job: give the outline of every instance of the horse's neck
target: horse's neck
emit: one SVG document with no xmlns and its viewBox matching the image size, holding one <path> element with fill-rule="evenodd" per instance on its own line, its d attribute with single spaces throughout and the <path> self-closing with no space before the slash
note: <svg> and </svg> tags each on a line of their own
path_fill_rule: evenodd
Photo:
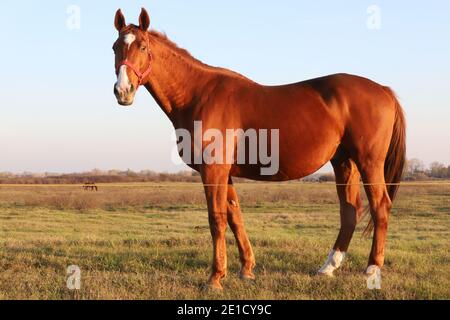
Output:
<svg viewBox="0 0 450 320">
<path fill-rule="evenodd" d="M 154 40 L 158 42 L 153 51 L 154 59 L 150 79 L 146 86 L 152 95 L 163 110 L 173 122 L 176 115 L 180 111 L 190 108 L 200 99 L 202 94 L 205 94 L 204 90 L 208 83 L 214 78 L 215 74 L 214 69 L 194 60 L 194 58 L 180 52 L 175 48 L 161 40 Z"/>
</svg>

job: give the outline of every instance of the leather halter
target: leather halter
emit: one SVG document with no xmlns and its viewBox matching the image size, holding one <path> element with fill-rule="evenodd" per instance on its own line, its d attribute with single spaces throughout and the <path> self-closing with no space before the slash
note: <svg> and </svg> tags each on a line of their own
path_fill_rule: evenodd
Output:
<svg viewBox="0 0 450 320">
<path fill-rule="evenodd" d="M 128 67 L 134 72 L 137 77 L 139 82 L 138 85 L 139 86 L 143 85 L 144 83 L 145 78 L 150 74 L 152 70 L 152 66 L 153 56 L 151 52 L 149 46 L 148 48 L 148 52 L 149 64 L 147 68 L 144 72 L 142 72 L 132 63 L 126 58 L 121 62 L 119 64 L 117 68 L 117 73 L 120 68 L 120 67 L 124 65 Z"/>
</svg>

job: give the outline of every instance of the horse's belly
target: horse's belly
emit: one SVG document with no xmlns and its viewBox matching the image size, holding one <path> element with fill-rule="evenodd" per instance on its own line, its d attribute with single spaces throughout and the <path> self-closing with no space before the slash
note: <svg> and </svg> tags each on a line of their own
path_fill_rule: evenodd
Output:
<svg viewBox="0 0 450 320">
<path fill-rule="evenodd" d="M 231 171 L 232 176 L 262 181 L 286 181 L 300 179 L 316 172 L 328 162 L 332 159 L 340 143 L 340 139 L 336 139 L 327 142 L 309 146 L 294 148 L 288 148 L 280 146 L 278 165 L 271 154 L 272 160 L 268 165 L 257 164 L 253 165 L 246 164 L 242 165 L 238 164 L 233 165 Z M 271 168 L 276 172 L 273 174 L 264 174 L 263 169 Z"/>
</svg>

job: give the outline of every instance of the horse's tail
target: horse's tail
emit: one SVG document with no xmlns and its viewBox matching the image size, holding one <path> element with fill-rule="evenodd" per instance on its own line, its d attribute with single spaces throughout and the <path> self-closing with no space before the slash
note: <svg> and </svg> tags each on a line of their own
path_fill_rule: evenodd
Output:
<svg viewBox="0 0 450 320">
<path fill-rule="evenodd" d="M 395 118 L 391 140 L 384 167 L 384 174 L 388 192 L 391 201 L 393 202 L 395 198 L 400 185 L 399 184 L 403 175 L 403 171 L 406 161 L 406 122 L 403 110 L 394 92 L 388 87 L 383 87 L 386 92 L 395 100 L 396 111 Z M 373 230 L 373 221 L 371 218 L 365 230 L 366 235 Z"/>
<path fill-rule="evenodd" d="M 389 88 L 385 86 L 385 90 L 392 96 L 395 101 L 396 108 L 396 112 L 392 136 L 389 149 L 388 151 L 384 169 L 385 179 L 386 183 L 390 184 L 387 188 L 391 201 L 394 201 L 403 175 L 403 171 L 406 161 L 406 122 L 403 110 L 394 92 Z"/>
</svg>

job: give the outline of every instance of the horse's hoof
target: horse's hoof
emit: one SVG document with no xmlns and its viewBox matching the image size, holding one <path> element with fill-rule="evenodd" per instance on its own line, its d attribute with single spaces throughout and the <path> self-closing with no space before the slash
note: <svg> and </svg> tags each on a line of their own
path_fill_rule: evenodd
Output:
<svg viewBox="0 0 450 320">
<path fill-rule="evenodd" d="M 246 281 L 254 281 L 256 278 L 254 274 L 252 273 L 244 273 L 246 274 L 241 273 L 240 275 L 240 279 Z"/>
</svg>

